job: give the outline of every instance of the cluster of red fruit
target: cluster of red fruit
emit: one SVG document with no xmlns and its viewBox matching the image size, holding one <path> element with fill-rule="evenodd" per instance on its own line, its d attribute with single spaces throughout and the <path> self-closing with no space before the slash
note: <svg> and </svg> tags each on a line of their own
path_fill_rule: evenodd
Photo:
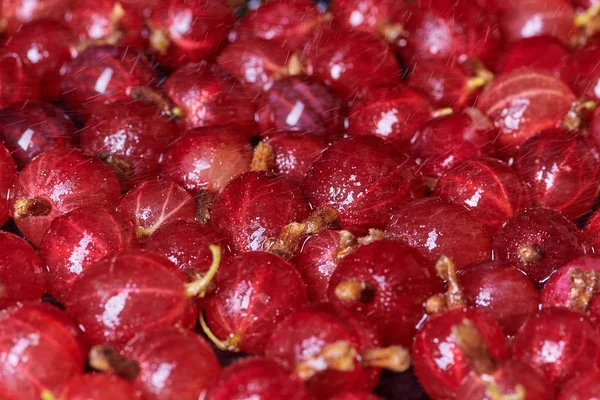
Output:
<svg viewBox="0 0 600 400">
<path fill-rule="evenodd" d="M 430 399 L 590 400 L 600 398 L 600 257 L 600 211 L 594 214 L 600 188 L 600 8 L 599 0 L 332 0 L 328 11 L 309 0 L 271 0 L 238 18 L 233 4 L 218 0 L 2 0 L 0 8 L 0 141 L 0 303 L 0 400 L 278 400 L 372 400 L 382 369 L 403 373 L 411 366 Z M 240 352 L 249 355 L 222 369 L 215 353 Z"/>
</svg>

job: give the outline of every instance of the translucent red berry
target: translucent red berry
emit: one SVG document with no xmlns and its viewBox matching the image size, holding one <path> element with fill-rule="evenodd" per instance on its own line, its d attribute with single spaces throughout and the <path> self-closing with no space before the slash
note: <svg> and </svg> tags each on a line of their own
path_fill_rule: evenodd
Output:
<svg viewBox="0 0 600 400">
<path fill-rule="evenodd" d="M 566 46 L 553 36 L 546 35 L 544 36 L 535 36 L 521 39 L 511 43 L 502 56 L 501 69 L 501 73 L 505 74 L 520 68 L 532 68 L 549 72 L 555 74 L 559 73 L 566 59 L 569 55 L 570 51 Z"/>
<path fill-rule="evenodd" d="M 393 0 L 386 0 L 382 1 L 374 0 L 362 0 L 358 1 L 350 0 L 335 0 L 330 3 L 330 9 L 333 15 L 335 23 L 339 24 L 347 30 L 358 30 L 377 34 L 390 41 L 394 41 L 401 32 L 402 27 L 390 20 L 397 10 L 401 9 L 402 4 Z"/>
<path fill-rule="evenodd" d="M 576 95 L 591 100 L 596 100 L 600 99 L 600 92 L 598 86 L 600 79 L 600 74 L 594 66 L 600 62 L 600 46 L 594 43 L 577 50 L 568 57 L 561 72 L 561 78 L 567 82 L 573 89 Z"/>
<path fill-rule="evenodd" d="M 10 199 L 13 186 L 17 178 L 17 172 L 15 164 L 8 150 L 0 143 L 0 225 L 3 225 L 9 218 L 12 214 L 10 207 Z"/>
<path fill-rule="evenodd" d="M 8 0 L 2 2 L 0 13 L 4 28 L 8 32 L 14 32 L 24 24 L 33 21 L 44 19 L 49 19 L 59 21 L 63 19 L 66 11 L 74 2 L 73 0 L 36 0 L 32 1 L 24 0 Z"/>
<path fill-rule="evenodd" d="M 4 108 L 14 104 L 30 100 L 37 100 L 40 96 L 40 82 L 36 81 L 31 73 L 24 65 L 21 56 L 14 52 L 7 51 L 0 53 L 0 107 Z"/>
<path fill-rule="evenodd" d="M 594 212 L 591 217 L 590 217 L 584 230 L 584 235 L 586 243 L 595 253 L 600 253 L 600 212 Z"/>
<path fill-rule="evenodd" d="M 381 399 L 377 396 L 371 393 L 367 392 L 344 392 L 346 393 L 341 393 L 334 396 L 329 399 L 331 400 L 377 400 Z"/>
<path fill-rule="evenodd" d="M 559 400 L 588 400 L 600 396 L 600 372 L 591 372 L 571 380 L 565 385 L 564 385 L 557 398 Z"/>
<path fill-rule="evenodd" d="M 310 132 L 282 132 L 280 133 L 275 133 L 266 142 L 272 149 L 275 160 L 274 172 L 281 175 L 294 182 L 301 183 L 313 164 L 321 155 L 326 146 L 322 140 L 316 137 Z"/>
<path fill-rule="evenodd" d="M 115 400 L 137 400 L 139 398 L 132 384 L 126 380 L 112 374 L 105 374 L 88 373 L 77 376 L 70 380 L 64 389 L 60 393 L 59 399 L 64 400 L 101 400 L 109 398 Z"/>
</svg>

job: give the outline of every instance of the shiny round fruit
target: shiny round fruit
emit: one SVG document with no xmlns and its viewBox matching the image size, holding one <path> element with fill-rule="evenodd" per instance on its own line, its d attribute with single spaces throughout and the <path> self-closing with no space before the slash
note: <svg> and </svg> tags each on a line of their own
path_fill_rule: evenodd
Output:
<svg viewBox="0 0 600 400">
<path fill-rule="evenodd" d="M 561 78 L 567 82 L 573 89 L 576 95 L 585 99 L 597 101 L 600 99 L 600 92 L 599 88 L 600 78 L 600 73 L 595 67 L 600 61 L 600 45 L 594 43 L 575 51 L 567 59 L 561 72 Z"/>
<path fill-rule="evenodd" d="M 576 378 L 584 374 L 599 370 L 598 363 L 600 356 L 600 339 L 596 330 L 586 317 L 577 312 L 559 308 L 542 309 L 534 316 L 527 320 L 517 333 L 513 343 L 513 357 L 530 365 L 540 370 L 552 386 L 558 389 L 570 379 Z"/>
<path fill-rule="evenodd" d="M 191 192 L 197 192 L 201 190 L 208 190 L 214 193 L 220 192 L 232 178 L 250 170 L 252 158 L 252 149 L 246 135 L 234 129 L 214 127 L 208 128 L 197 128 L 189 131 L 169 145 L 162 156 L 161 167 L 161 177 L 178 183 Z"/>
<path fill-rule="evenodd" d="M 447 256 L 454 262 L 459 270 L 475 262 L 487 261 L 491 259 L 491 239 L 486 227 L 476 219 L 472 217 L 467 209 L 461 206 L 449 203 L 439 198 L 425 198 L 408 203 L 399 209 L 393 216 L 386 229 L 387 233 L 418 249 L 432 263 L 436 263 L 441 256 Z"/>
<path fill-rule="evenodd" d="M 554 74 L 559 73 L 565 60 L 570 55 L 570 49 L 553 36 L 546 35 L 544 36 L 537 36 L 521 39 L 510 44 L 508 48 L 505 50 L 501 64 L 501 73 L 505 74 L 520 68 L 532 68 L 545 71 Z"/>
<path fill-rule="evenodd" d="M 17 177 L 17 172 L 15 164 L 11 155 L 4 145 L 0 144 L 0 226 L 6 222 L 12 214 L 10 207 L 10 198 L 12 194 L 12 189 Z"/>
<path fill-rule="evenodd" d="M 131 383 L 115 375 L 109 374 L 87 373 L 73 377 L 55 400 L 104 400 L 109 398 L 113 400 L 140 400 Z"/>
<path fill-rule="evenodd" d="M 600 253 L 600 212 L 596 211 L 592 215 L 589 219 L 586 226 L 584 230 L 584 235 L 586 243 L 590 248 L 592 252 L 596 253 L 596 254 Z"/>
<path fill-rule="evenodd" d="M 179 220 L 193 220 L 196 215 L 196 204 L 193 196 L 188 193 L 184 188 L 173 182 L 161 180 L 144 182 L 133 189 L 122 198 L 118 206 L 118 212 L 123 216 L 134 223 L 138 237 L 144 238 L 151 234 L 164 224 Z"/>
<path fill-rule="evenodd" d="M 46 269 L 46 279 L 48 290 L 57 300 L 62 301 L 66 299 L 74 280 L 87 268 L 103 257 L 111 253 L 129 248 L 138 246 L 138 241 L 134 227 L 132 223 L 113 211 L 99 207 L 83 207 L 57 217 L 52 222 L 42 241 L 40 248 L 40 255 L 44 261 Z"/>
<path fill-rule="evenodd" d="M 212 204 L 210 215 L 212 226 L 227 239 L 235 252 L 252 251 L 262 250 L 265 239 L 278 236 L 286 225 L 295 221 L 301 221 L 309 215 L 309 207 L 302 195 L 300 188 L 293 183 L 269 173 L 252 171 L 245 173 L 234 178 L 223 188 Z"/>
<path fill-rule="evenodd" d="M 424 303 L 430 296 L 443 290 L 441 282 L 435 274 L 432 264 L 416 249 L 397 240 L 384 239 L 360 246 L 341 260 L 331 276 L 328 287 L 328 301 L 349 310 L 354 314 L 367 318 L 380 332 L 384 344 L 410 346 L 418 324 L 425 314 Z"/>
<path fill-rule="evenodd" d="M 112 171 L 100 161 L 83 155 L 79 150 L 71 149 L 54 149 L 41 154 L 33 160 L 21 171 L 16 182 L 12 214 L 19 231 L 38 248 L 44 236 L 54 218 L 80 207 L 105 206 L 110 209 L 114 208 L 118 202 L 121 193 L 118 179 Z"/>
<path fill-rule="evenodd" d="M 289 180 L 301 184 L 314 162 L 320 158 L 321 154 L 326 147 L 322 140 L 316 137 L 312 133 L 306 132 L 282 132 L 280 133 L 275 133 L 266 142 L 272 149 L 275 159 L 275 165 L 272 170 L 276 173 L 284 176 Z"/>
<path fill-rule="evenodd" d="M 24 240 L 13 234 L 5 231 L 0 231 L 0 310 L 18 302 L 39 301 L 44 293 L 46 288 L 46 283 L 44 279 L 44 270 L 42 261 L 31 245 Z"/>
<path fill-rule="evenodd" d="M 559 213 L 550 209 L 532 208 L 519 211 L 506 221 L 492 239 L 492 245 L 494 253 L 496 259 L 508 262 L 524 272 L 536 285 L 540 285 L 544 282 L 559 268 L 570 260 L 584 254 L 584 247 L 582 233 L 574 224 Z"/>
<path fill-rule="evenodd" d="M 3 0 L 0 9 L 0 14 L 2 17 L 2 25 L 5 32 L 13 32 L 18 30 L 22 25 L 26 23 L 43 19 L 47 19 L 59 21 L 64 18 L 65 13 L 74 2 L 74 0 Z"/>
<path fill-rule="evenodd" d="M 314 207 L 331 206 L 340 213 L 340 227 L 356 234 L 365 234 L 371 228 L 383 228 L 395 210 L 405 202 L 422 195 L 424 188 L 419 177 L 415 176 L 416 166 L 413 160 L 403 153 L 397 152 L 391 145 L 385 144 L 383 140 L 372 136 L 363 136 L 341 140 L 328 147 L 310 169 L 304 181 L 304 190 L 308 199 Z"/>
<path fill-rule="evenodd" d="M 294 310 L 307 303 L 306 287 L 300 275 L 294 266 L 280 257 L 270 253 L 253 251 L 240 254 L 228 260 L 214 280 L 216 291 L 205 299 L 205 320 L 203 329 L 220 349 L 239 351 L 255 354 L 264 353 L 268 338 L 282 320 Z"/>
<path fill-rule="evenodd" d="M 49 103 L 34 101 L 14 105 L 0 110 L 0 139 L 11 153 L 19 168 L 23 168 L 36 156 L 51 149 L 73 147 L 75 143 L 75 137 L 76 127 L 66 114 L 60 109 Z"/>
<path fill-rule="evenodd" d="M 334 21 L 348 31 L 353 30 L 359 30 L 380 35 L 385 39 L 391 41 L 397 38 L 399 26 L 390 21 L 390 17 L 396 12 L 402 8 L 402 2 L 398 2 L 394 0 L 333 0 L 330 4 L 330 9 L 334 17 Z"/>
<path fill-rule="evenodd" d="M 588 400 L 600 397 L 600 372 L 591 372 L 569 381 L 561 390 L 556 400 Z"/>
<path fill-rule="evenodd" d="M 549 73 L 527 68 L 522 68 L 500 76 L 481 95 L 478 100 L 477 105 L 490 119 L 499 130 L 498 143 L 500 150 L 508 156 L 513 155 L 527 138 L 540 131 L 560 126 L 572 107 L 575 100 L 575 96 L 569 87 L 560 80 Z"/>
<path fill-rule="evenodd" d="M 35 81 L 31 71 L 25 68 L 22 58 L 16 52 L 0 52 L 0 108 L 8 107 L 16 103 L 39 99 L 40 95 L 40 83 Z"/>
<path fill-rule="evenodd" d="M 510 218 L 518 210 L 530 205 L 530 198 L 527 189 L 514 172 L 510 166 L 499 160 L 491 158 L 484 158 L 472 160 L 466 160 L 457 164 L 440 178 L 435 188 L 434 195 L 448 201 L 465 207 L 470 210 L 472 216 L 495 232 L 502 224 L 504 220 Z"/>
</svg>

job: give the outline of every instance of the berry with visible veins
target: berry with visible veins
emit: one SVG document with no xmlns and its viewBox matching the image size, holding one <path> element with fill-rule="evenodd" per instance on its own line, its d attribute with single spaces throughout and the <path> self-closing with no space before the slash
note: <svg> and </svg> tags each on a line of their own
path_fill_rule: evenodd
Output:
<svg viewBox="0 0 600 400">
<path fill-rule="evenodd" d="M 569 381 L 564 385 L 557 398 L 559 400 L 588 400 L 600 397 L 600 372 L 591 372 Z"/>
<path fill-rule="evenodd" d="M 274 165 L 271 171 L 284 176 L 291 181 L 301 184 L 314 162 L 319 159 L 326 147 L 322 140 L 316 137 L 312 133 L 306 132 L 282 132 L 278 133 L 274 133 L 266 140 L 266 144 L 271 147 L 274 158 Z"/>
<path fill-rule="evenodd" d="M 521 39 L 510 44 L 505 51 L 499 66 L 503 75 L 519 68 L 532 68 L 545 71 L 554 74 L 559 74 L 564 63 L 570 54 L 570 49 L 553 36 L 546 35 L 542 36 L 537 36 Z"/>
<path fill-rule="evenodd" d="M 12 215 L 12 211 L 10 209 L 12 192 L 13 186 L 17 178 L 17 172 L 15 164 L 8 150 L 0 142 L 0 226 L 4 224 Z"/>
<path fill-rule="evenodd" d="M 0 107 L 5 108 L 17 103 L 25 102 L 31 100 L 37 100 L 40 96 L 40 83 L 33 79 L 32 72 L 25 68 L 23 61 L 20 55 L 14 52 L 7 51 L 0 53 Z"/>
<path fill-rule="evenodd" d="M 126 380 L 112 374 L 87 373 L 75 377 L 69 381 L 65 388 L 60 392 L 60 396 L 49 395 L 50 392 L 45 393 L 47 397 L 41 397 L 45 400 L 103 400 L 109 398 L 113 400 L 138 400 L 139 398 L 132 384 Z"/>
</svg>

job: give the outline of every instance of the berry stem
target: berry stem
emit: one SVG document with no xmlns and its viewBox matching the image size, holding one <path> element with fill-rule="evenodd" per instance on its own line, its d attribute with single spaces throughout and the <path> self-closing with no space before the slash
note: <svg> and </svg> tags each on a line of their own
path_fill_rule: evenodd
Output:
<svg viewBox="0 0 600 400">
<path fill-rule="evenodd" d="M 392 347 L 367 349 L 361 353 L 361 364 L 365 367 L 377 367 L 382 368 L 396 372 L 403 372 L 409 369 L 411 362 L 410 352 L 401 346 L 390 346 Z"/>
<path fill-rule="evenodd" d="M 183 113 L 180 107 L 175 106 L 163 95 L 150 87 L 144 86 L 137 86 L 131 89 L 131 94 L 132 98 L 153 104 L 160 110 L 162 114 L 170 118 L 177 118 L 181 117 Z"/>
<path fill-rule="evenodd" d="M 305 381 L 309 380 L 318 373 L 329 369 L 339 371 L 350 371 L 354 370 L 354 365 L 357 355 L 356 350 L 347 341 L 338 341 L 323 347 L 319 353 L 296 364 L 296 372 L 301 379 Z"/>
<path fill-rule="evenodd" d="M 476 76 L 469 79 L 468 78 L 467 84 L 467 88 L 469 91 L 473 91 L 486 85 L 488 82 L 486 79 L 480 76 Z"/>
<path fill-rule="evenodd" d="M 358 241 L 354 235 L 350 232 L 345 230 L 339 231 L 340 239 L 339 243 L 333 254 L 333 259 L 338 262 L 352 251 L 358 246 Z"/>
<path fill-rule="evenodd" d="M 373 242 L 378 240 L 382 240 L 386 238 L 385 232 L 384 232 L 380 230 L 371 228 L 366 236 L 360 237 L 358 240 L 358 244 L 361 245 L 365 245 Z"/>
<path fill-rule="evenodd" d="M 151 33 L 149 39 L 151 48 L 160 54 L 165 55 L 170 45 L 171 41 L 167 32 L 165 29 L 151 29 Z"/>
<path fill-rule="evenodd" d="M 600 3 L 590 6 L 585 12 L 579 13 L 575 16 L 575 26 L 580 27 L 587 25 L 596 17 L 600 14 Z"/>
<path fill-rule="evenodd" d="M 117 176 L 122 179 L 124 178 L 128 178 L 134 175 L 135 171 L 134 167 L 130 160 L 125 157 L 117 155 L 114 155 L 109 152 L 103 152 L 97 157 L 111 167 Z"/>
<path fill-rule="evenodd" d="M 43 389 L 40 394 L 41 399 L 44 400 L 58 400 L 57 398 L 51 391 L 47 389 Z"/>
<path fill-rule="evenodd" d="M 204 333 L 211 341 L 215 346 L 221 350 L 226 351 L 239 352 L 239 348 L 238 346 L 241 340 L 239 336 L 234 334 L 230 334 L 228 338 L 224 341 L 216 337 L 216 336 L 208 326 L 205 320 L 203 313 L 200 313 L 199 320 L 202 329 Z"/>
<path fill-rule="evenodd" d="M 390 44 L 395 44 L 404 33 L 403 25 L 386 20 L 379 20 L 375 26 L 376 31 Z"/>
<path fill-rule="evenodd" d="M 195 219 L 202 224 L 207 225 L 210 219 L 210 209 L 215 197 L 215 193 L 207 189 L 203 189 L 198 192 L 196 197 L 197 203 L 196 215 Z"/>
<path fill-rule="evenodd" d="M 254 151 L 253 158 L 251 164 L 251 171 L 268 171 L 274 168 L 275 164 L 275 156 L 272 147 L 268 144 L 263 142 L 259 142 Z"/>
<path fill-rule="evenodd" d="M 49 215 L 52 210 L 52 204 L 47 199 L 38 197 L 31 199 L 19 199 L 15 201 L 14 209 L 16 218 L 20 218 L 37 217 Z"/>
<path fill-rule="evenodd" d="M 466 303 L 465 297 L 462 288 L 459 283 L 457 278 L 455 266 L 451 259 L 445 256 L 441 256 L 436 264 L 436 269 L 439 277 L 447 283 L 447 288 L 446 293 L 433 296 L 427 300 L 425 307 L 428 314 L 434 314 L 447 309 L 464 307 Z"/>
<path fill-rule="evenodd" d="M 212 255 L 212 263 L 206 274 L 202 278 L 192 282 L 185 284 L 186 296 L 191 297 L 204 297 L 208 288 L 212 281 L 219 268 L 221 260 L 221 248 L 217 245 L 211 244 L 209 247 L 211 251 Z"/>
<path fill-rule="evenodd" d="M 468 319 L 461 323 L 452 327 L 452 333 L 455 339 L 457 345 L 462 351 L 465 357 L 478 375 L 491 375 L 497 370 L 497 366 L 491 355 L 487 344 L 475 326 Z"/>
<path fill-rule="evenodd" d="M 569 308 L 579 311 L 583 313 L 587 312 L 591 301 L 596 293 L 598 292 L 600 284 L 600 273 L 594 270 L 584 271 L 576 268 L 569 271 L 570 289 L 570 293 Z"/>
<path fill-rule="evenodd" d="M 535 264 L 541 261 L 543 257 L 542 251 L 537 245 L 533 244 L 528 244 L 520 247 L 519 250 L 519 255 L 522 261 L 525 265 Z"/>
<path fill-rule="evenodd" d="M 359 302 L 365 304 L 371 303 L 376 292 L 376 288 L 368 282 L 360 280 L 355 280 L 353 281 L 344 281 L 338 284 L 335 290 L 335 294 L 337 298 L 343 301 L 348 301 Z"/>
<path fill-rule="evenodd" d="M 484 381 L 486 386 L 486 393 L 490 400 L 523 400 L 527 399 L 525 390 L 523 386 L 519 384 L 515 386 L 513 394 L 505 394 L 497 385 L 492 378 L 488 376 L 481 377 Z"/>
<path fill-rule="evenodd" d="M 439 118 L 453 114 L 454 110 L 452 108 L 446 107 L 448 108 L 443 108 L 435 110 L 432 113 L 432 118 Z"/>
<path fill-rule="evenodd" d="M 136 379 L 140 371 L 140 366 L 136 361 L 130 360 L 120 355 L 113 348 L 97 345 L 91 348 L 89 355 L 89 365 L 96 370 L 103 372 L 116 374 L 125 379 L 131 381 Z"/>
</svg>

